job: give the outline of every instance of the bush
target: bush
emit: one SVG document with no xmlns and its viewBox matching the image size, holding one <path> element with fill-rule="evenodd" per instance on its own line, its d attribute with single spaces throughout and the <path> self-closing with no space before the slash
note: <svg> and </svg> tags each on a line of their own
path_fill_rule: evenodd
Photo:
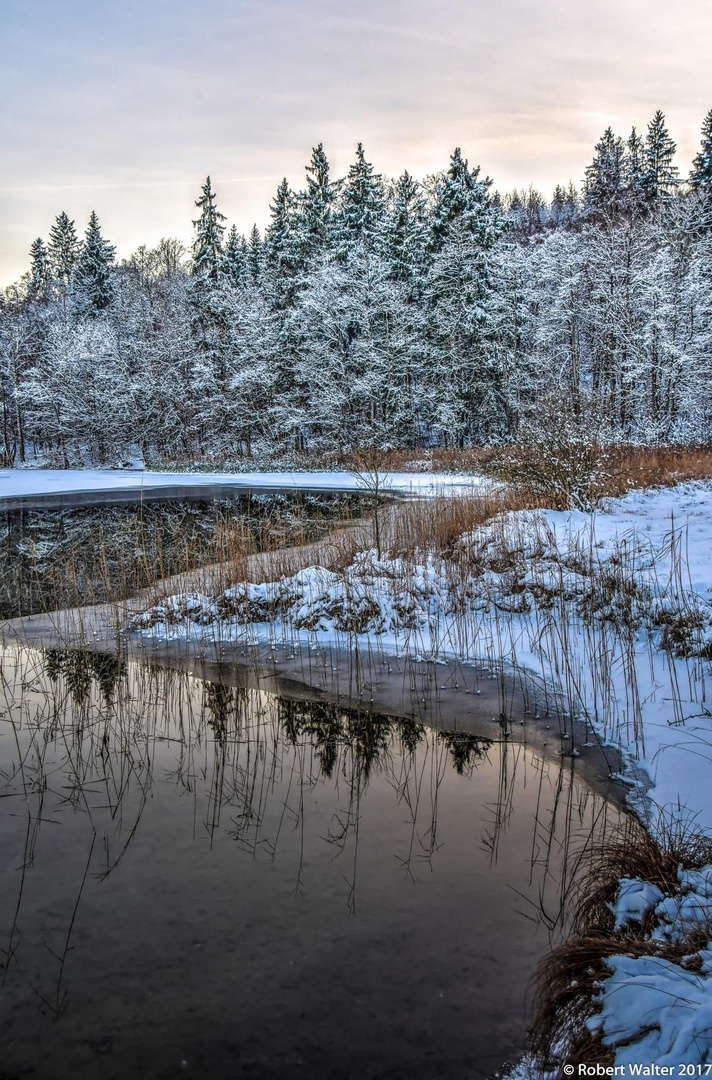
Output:
<svg viewBox="0 0 712 1080">
<path fill-rule="evenodd" d="M 575 509 L 587 511 L 595 509 L 608 492 L 611 480 L 607 454 L 591 431 L 582 427 L 575 419 L 565 416 L 553 400 L 535 422 L 521 428 L 521 444 L 502 448 L 491 467 L 494 475 L 522 489 L 532 501 L 542 500 L 554 509 Z"/>
</svg>

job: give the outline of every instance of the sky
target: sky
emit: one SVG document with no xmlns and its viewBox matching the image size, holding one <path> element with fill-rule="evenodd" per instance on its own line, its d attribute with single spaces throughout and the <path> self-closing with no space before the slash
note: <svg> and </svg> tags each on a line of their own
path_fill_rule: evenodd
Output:
<svg viewBox="0 0 712 1080">
<path fill-rule="evenodd" d="M 243 231 L 268 223 L 270 201 L 283 175 L 299 188 L 313 146 L 323 141 L 335 175 L 346 173 L 359 140 L 379 172 L 394 177 L 406 169 L 419 178 L 445 167 L 455 145 L 503 191 L 532 184 L 549 196 L 557 182 L 579 181 L 605 126 L 626 136 L 633 123 L 643 132 L 657 107 L 665 111 L 683 174 L 697 150 L 702 119 L 712 106 L 712 2 L 706 0 L 492 0 L 140 0 L 0 0 L 0 286 L 27 270 L 29 246 L 36 236 L 46 237 L 57 213 L 64 209 L 83 231 L 91 209 L 98 213 L 104 234 L 123 255 L 170 235 L 190 244 L 195 199 L 207 173 L 212 177 L 220 209 Z"/>
</svg>

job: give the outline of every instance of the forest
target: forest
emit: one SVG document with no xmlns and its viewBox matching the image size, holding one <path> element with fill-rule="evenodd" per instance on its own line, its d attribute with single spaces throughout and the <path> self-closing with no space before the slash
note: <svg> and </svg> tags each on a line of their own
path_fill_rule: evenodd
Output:
<svg viewBox="0 0 712 1080">
<path fill-rule="evenodd" d="M 148 462 L 290 461 L 367 446 L 382 450 L 526 443 L 553 421 L 608 442 L 645 444 L 706 443 L 712 435 L 712 109 L 703 120 L 699 153 L 682 175 L 663 112 L 657 111 L 645 133 L 622 138 L 608 128 L 597 144 L 581 185 L 557 186 L 550 201 L 532 188 L 502 194 L 456 148 L 446 169 L 419 182 L 406 172 L 393 181 L 377 173 L 360 143 L 346 177 L 334 178 L 322 144 L 312 151 L 301 191 L 282 180 L 271 203 L 269 226 L 244 236 L 228 226 L 209 176 L 197 198 L 192 249 L 169 237 L 120 261 L 92 211 L 85 233 L 62 211 L 47 237 L 32 242 L 28 272 L 0 295 L 0 462 L 6 467 L 34 461 L 61 467 L 115 463 L 136 454 Z"/>
</svg>

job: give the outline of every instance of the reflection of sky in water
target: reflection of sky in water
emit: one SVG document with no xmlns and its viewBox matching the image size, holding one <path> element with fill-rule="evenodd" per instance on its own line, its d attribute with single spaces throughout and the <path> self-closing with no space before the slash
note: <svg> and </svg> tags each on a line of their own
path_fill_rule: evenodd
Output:
<svg viewBox="0 0 712 1080">
<path fill-rule="evenodd" d="M 578 853 L 616 823 L 617 814 L 571 778 L 571 764 L 551 766 L 525 747 L 432 731 L 418 724 L 201 681 L 184 673 L 133 664 L 124 667 L 108 656 L 6 648 L 3 661 L 0 864 L 2 947 L 9 956 L 3 1002 L 4 1059 L 16 1068 L 35 1063 L 38 1038 L 51 1050 L 56 1078 L 102 1063 L 102 1075 L 171 1076 L 183 1059 L 200 1075 L 290 1075 L 405 1075 L 452 1077 L 485 1075 L 521 1046 L 526 1020 L 525 983 L 550 945 Z"/>
</svg>

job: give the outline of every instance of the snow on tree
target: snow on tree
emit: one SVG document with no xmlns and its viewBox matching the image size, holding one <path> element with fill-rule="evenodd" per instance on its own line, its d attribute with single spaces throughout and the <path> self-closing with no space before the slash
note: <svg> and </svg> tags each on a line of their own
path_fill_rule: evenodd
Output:
<svg viewBox="0 0 712 1080">
<path fill-rule="evenodd" d="M 385 217 L 380 249 L 390 268 L 390 273 L 394 280 L 406 283 L 412 297 L 421 295 L 427 263 L 428 233 L 427 200 L 421 187 L 406 170 L 393 186 L 390 203 Z"/>
<path fill-rule="evenodd" d="M 249 236 L 247 252 L 247 266 L 254 282 L 259 281 L 263 273 L 265 252 L 264 249 L 264 243 L 259 230 L 256 224 L 254 224 Z"/>
<path fill-rule="evenodd" d="M 645 141 L 644 154 L 645 163 L 642 183 L 647 199 L 652 202 L 672 194 L 679 183 L 678 169 L 673 163 L 676 146 L 667 129 L 663 112 L 658 109 L 649 124 Z"/>
<path fill-rule="evenodd" d="M 195 236 L 192 249 L 193 259 L 193 271 L 195 275 L 207 278 L 213 283 L 217 282 L 221 262 L 222 246 L 222 239 L 225 227 L 222 223 L 226 220 L 224 215 L 217 209 L 215 193 L 212 188 L 210 175 L 201 189 L 202 193 L 195 203 L 200 212 L 199 218 L 193 221 Z"/>
<path fill-rule="evenodd" d="M 296 217 L 296 200 L 285 177 L 280 184 L 270 208 L 271 221 L 264 238 L 264 262 L 269 281 L 269 288 L 278 306 L 284 306 L 292 302 L 296 285 L 296 278 L 301 266 L 301 258 Z"/>
<path fill-rule="evenodd" d="M 236 227 L 233 223 L 222 251 L 220 270 L 225 279 L 233 286 L 238 286 L 243 283 L 247 269 L 247 256 L 245 240 L 238 232 Z"/>
<path fill-rule="evenodd" d="M 361 243 L 366 250 L 374 250 L 381 230 L 385 205 L 384 189 L 381 175 L 374 173 L 373 165 L 366 160 L 363 145 L 359 142 L 357 146 L 355 162 L 351 165 L 341 193 L 340 207 L 336 220 L 336 242 L 337 248 L 343 257 L 354 244 Z"/>
<path fill-rule="evenodd" d="M 302 256 L 307 261 L 326 250 L 331 242 L 331 233 L 336 200 L 336 188 L 330 178 L 330 167 L 322 143 L 313 149 L 310 162 L 306 169 L 306 190 L 297 195 L 299 244 Z"/>
<path fill-rule="evenodd" d="M 70 220 L 65 212 L 61 212 L 57 217 L 51 229 L 48 247 L 48 253 L 54 278 L 66 286 L 70 284 L 81 245 L 78 239 L 74 222 Z"/>
<path fill-rule="evenodd" d="M 625 182 L 625 147 L 622 139 L 614 135 L 612 129 L 608 127 L 596 145 L 593 161 L 586 169 L 584 187 L 584 200 L 587 211 L 594 216 L 614 215 L 621 209 Z"/>
<path fill-rule="evenodd" d="M 85 234 L 85 238 L 75 265 L 71 281 L 71 295 L 74 312 L 81 317 L 94 316 L 110 306 L 114 295 L 114 247 L 103 238 L 96 213 L 92 211 Z"/>
<path fill-rule="evenodd" d="M 712 108 L 704 118 L 701 135 L 701 148 L 694 160 L 688 183 L 705 194 L 712 194 Z"/>
<path fill-rule="evenodd" d="M 51 266 L 47 249 L 42 238 L 37 238 L 32 244 L 30 250 L 31 263 L 28 287 L 28 295 L 31 299 L 38 300 L 47 299 L 52 279 Z"/>
<path fill-rule="evenodd" d="M 459 221 L 464 228 L 475 236 L 482 246 L 491 246 L 503 230 L 500 214 L 492 208 L 489 197 L 490 179 L 479 180 L 480 167 L 470 170 L 467 160 L 463 158 L 460 148 L 456 148 L 451 157 L 450 165 L 446 173 L 439 178 L 436 188 L 431 227 L 431 243 L 434 251 L 443 245 L 453 221 Z"/>
</svg>

